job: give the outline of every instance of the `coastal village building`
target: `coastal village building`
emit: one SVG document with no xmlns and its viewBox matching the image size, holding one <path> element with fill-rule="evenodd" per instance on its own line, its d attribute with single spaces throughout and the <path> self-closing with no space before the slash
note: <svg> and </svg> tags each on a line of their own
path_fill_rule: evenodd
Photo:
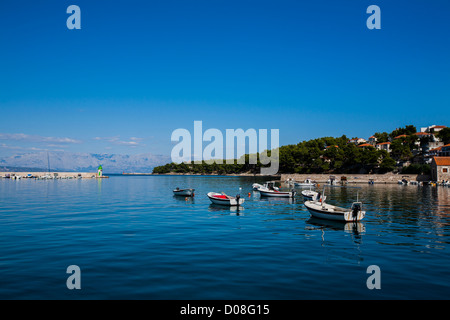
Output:
<svg viewBox="0 0 450 320">
<path fill-rule="evenodd" d="M 366 143 L 358 145 L 358 147 L 366 148 L 369 147 L 373 148 L 374 146 L 372 144 L 368 143 Z"/>
<path fill-rule="evenodd" d="M 390 149 L 390 147 L 391 143 L 389 142 L 382 142 L 384 143 L 380 143 L 376 144 L 376 148 L 379 150 L 386 150 L 388 152 L 392 151 Z"/>
<path fill-rule="evenodd" d="M 428 153 L 430 157 L 440 156 L 441 152 L 441 151 L 443 147 L 437 147 L 439 148 L 430 149 Z"/>
<path fill-rule="evenodd" d="M 450 179 L 450 157 L 434 157 L 431 164 L 431 172 L 432 180 L 438 182 L 445 181 L 449 181 Z"/>
<path fill-rule="evenodd" d="M 349 142 L 349 143 L 353 143 L 358 145 L 359 144 L 366 143 L 367 141 L 365 139 L 361 138 L 352 138 L 354 139 L 350 139 Z"/>
<path fill-rule="evenodd" d="M 414 143 L 415 147 L 412 151 L 413 155 L 423 155 L 422 162 L 430 164 L 435 156 L 445 157 L 446 156 L 450 156 L 450 144 L 444 146 L 444 144 L 437 136 L 438 132 L 447 127 L 442 125 L 433 125 L 425 127 L 421 127 L 419 132 L 413 133 L 418 139 Z M 407 143 L 408 135 L 404 134 L 392 138 L 388 138 L 388 142 L 377 143 L 378 139 L 373 135 L 366 140 L 362 138 L 352 138 L 346 143 L 352 143 L 360 147 L 364 148 L 372 146 L 379 150 L 386 150 L 387 152 L 391 152 L 391 141 L 398 139 L 402 139 L 402 143 Z"/>
<path fill-rule="evenodd" d="M 438 151 L 438 155 L 442 157 L 450 157 L 450 144 L 449 144 L 442 146 L 440 150 Z"/>
<path fill-rule="evenodd" d="M 446 126 L 438 125 L 431 125 L 433 126 L 423 127 L 422 127 L 420 132 L 424 133 L 428 133 L 435 134 L 439 132 L 441 130 L 445 128 L 446 128 Z"/>
</svg>

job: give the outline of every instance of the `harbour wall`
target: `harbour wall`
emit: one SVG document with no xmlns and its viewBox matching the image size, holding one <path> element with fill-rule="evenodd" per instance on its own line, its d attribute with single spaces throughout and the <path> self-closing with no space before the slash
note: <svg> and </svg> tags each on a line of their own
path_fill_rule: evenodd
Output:
<svg viewBox="0 0 450 320">
<path fill-rule="evenodd" d="M 4 178 L 8 176 L 12 177 L 13 176 L 19 176 L 22 178 L 26 178 L 30 176 L 36 178 L 42 178 L 47 175 L 49 175 L 52 177 L 61 178 L 65 179 L 66 178 L 78 178 L 80 177 L 85 179 L 88 178 L 97 178 L 98 173 L 92 172 L 0 172 L 0 177 Z"/>
<path fill-rule="evenodd" d="M 361 183 L 368 184 L 372 179 L 375 184 L 397 184 L 399 180 L 401 180 L 404 178 L 410 181 L 426 182 L 431 180 L 431 177 L 428 175 L 410 174 L 401 174 L 387 173 L 385 174 L 334 174 L 335 179 L 338 184 L 341 182 L 341 177 L 345 177 L 348 184 L 357 184 Z M 299 182 L 301 182 L 307 179 L 310 179 L 318 183 L 324 183 L 330 179 L 331 174 L 282 174 L 280 180 L 283 182 L 289 179 Z"/>
</svg>

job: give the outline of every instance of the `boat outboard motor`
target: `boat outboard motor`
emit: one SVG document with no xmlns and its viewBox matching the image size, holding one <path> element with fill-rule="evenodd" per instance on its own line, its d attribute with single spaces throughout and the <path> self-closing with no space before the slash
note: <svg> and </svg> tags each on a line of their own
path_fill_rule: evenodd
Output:
<svg viewBox="0 0 450 320">
<path fill-rule="evenodd" d="M 240 194 L 237 194 L 236 197 L 237 205 L 239 206 L 240 205 L 239 200 L 240 202 Z"/>
<path fill-rule="evenodd" d="M 361 211 L 361 207 L 360 203 L 354 203 L 352 209 L 352 216 L 354 220 L 357 220 L 358 215 L 358 211 L 359 212 Z"/>
</svg>

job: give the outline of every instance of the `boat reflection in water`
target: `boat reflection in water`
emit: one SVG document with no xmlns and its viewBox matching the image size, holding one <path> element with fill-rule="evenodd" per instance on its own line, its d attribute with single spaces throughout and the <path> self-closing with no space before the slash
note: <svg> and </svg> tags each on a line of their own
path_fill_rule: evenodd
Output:
<svg viewBox="0 0 450 320">
<path fill-rule="evenodd" d="M 238 216 L 243 214 L 244 207 L 242 206 L 226 206 L 215 204 L 214 205 L 213 203 L 209 205 L 208 210 L 210 212 L 214 212 L 226 214 L 234 215 Z"/>
<path fill-rule="evenodd" d="M 191 204 L 195 203 L 195 197 L 190 197 L 192 196 L 187 197 L 177 196 L 178 195 L 173 195 L 173 199 L 179 202 L 183 202 L 186 203 Z"/>
<path fill-rule="evenodd" d="M 324 240 L 324 231 L 330 230 L 331 231 L 344 231 L 354 236 L 354 241 L 359 244 L 362 239 L 361 235 L 365 233 L 365 227 L 363 223 L 359 221 L 353 222 L 344 222 L 340 221 L 328 220 L 312 217 L 305 222 L 310 226 L 306 226 L 306 229 L 311 230 L 322 230 L 322 240 Z"/>
<path fill-rule="evenodd" d="M 279 197 L 260 197 L 258 200 L 258 201 L 265 202 L 276 204 L 276 203 L 285 204 L 294 204 L 296 203 L 296 199 L 295 198 Z"/>
</svg>

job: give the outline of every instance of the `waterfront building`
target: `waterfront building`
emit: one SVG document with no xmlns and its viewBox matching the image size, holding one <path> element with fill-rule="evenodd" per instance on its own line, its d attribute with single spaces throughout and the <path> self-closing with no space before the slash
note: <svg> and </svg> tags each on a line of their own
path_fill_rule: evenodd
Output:
<svg viewBox="0 0 450 320">
<path fill-rule="evenodd" d="M 434 157 L 431 164 L 431 170 L 432 180 L 438 182 L 445 181 L 449 181 L 450 179 L 450 157 Z"/>
</svg>

